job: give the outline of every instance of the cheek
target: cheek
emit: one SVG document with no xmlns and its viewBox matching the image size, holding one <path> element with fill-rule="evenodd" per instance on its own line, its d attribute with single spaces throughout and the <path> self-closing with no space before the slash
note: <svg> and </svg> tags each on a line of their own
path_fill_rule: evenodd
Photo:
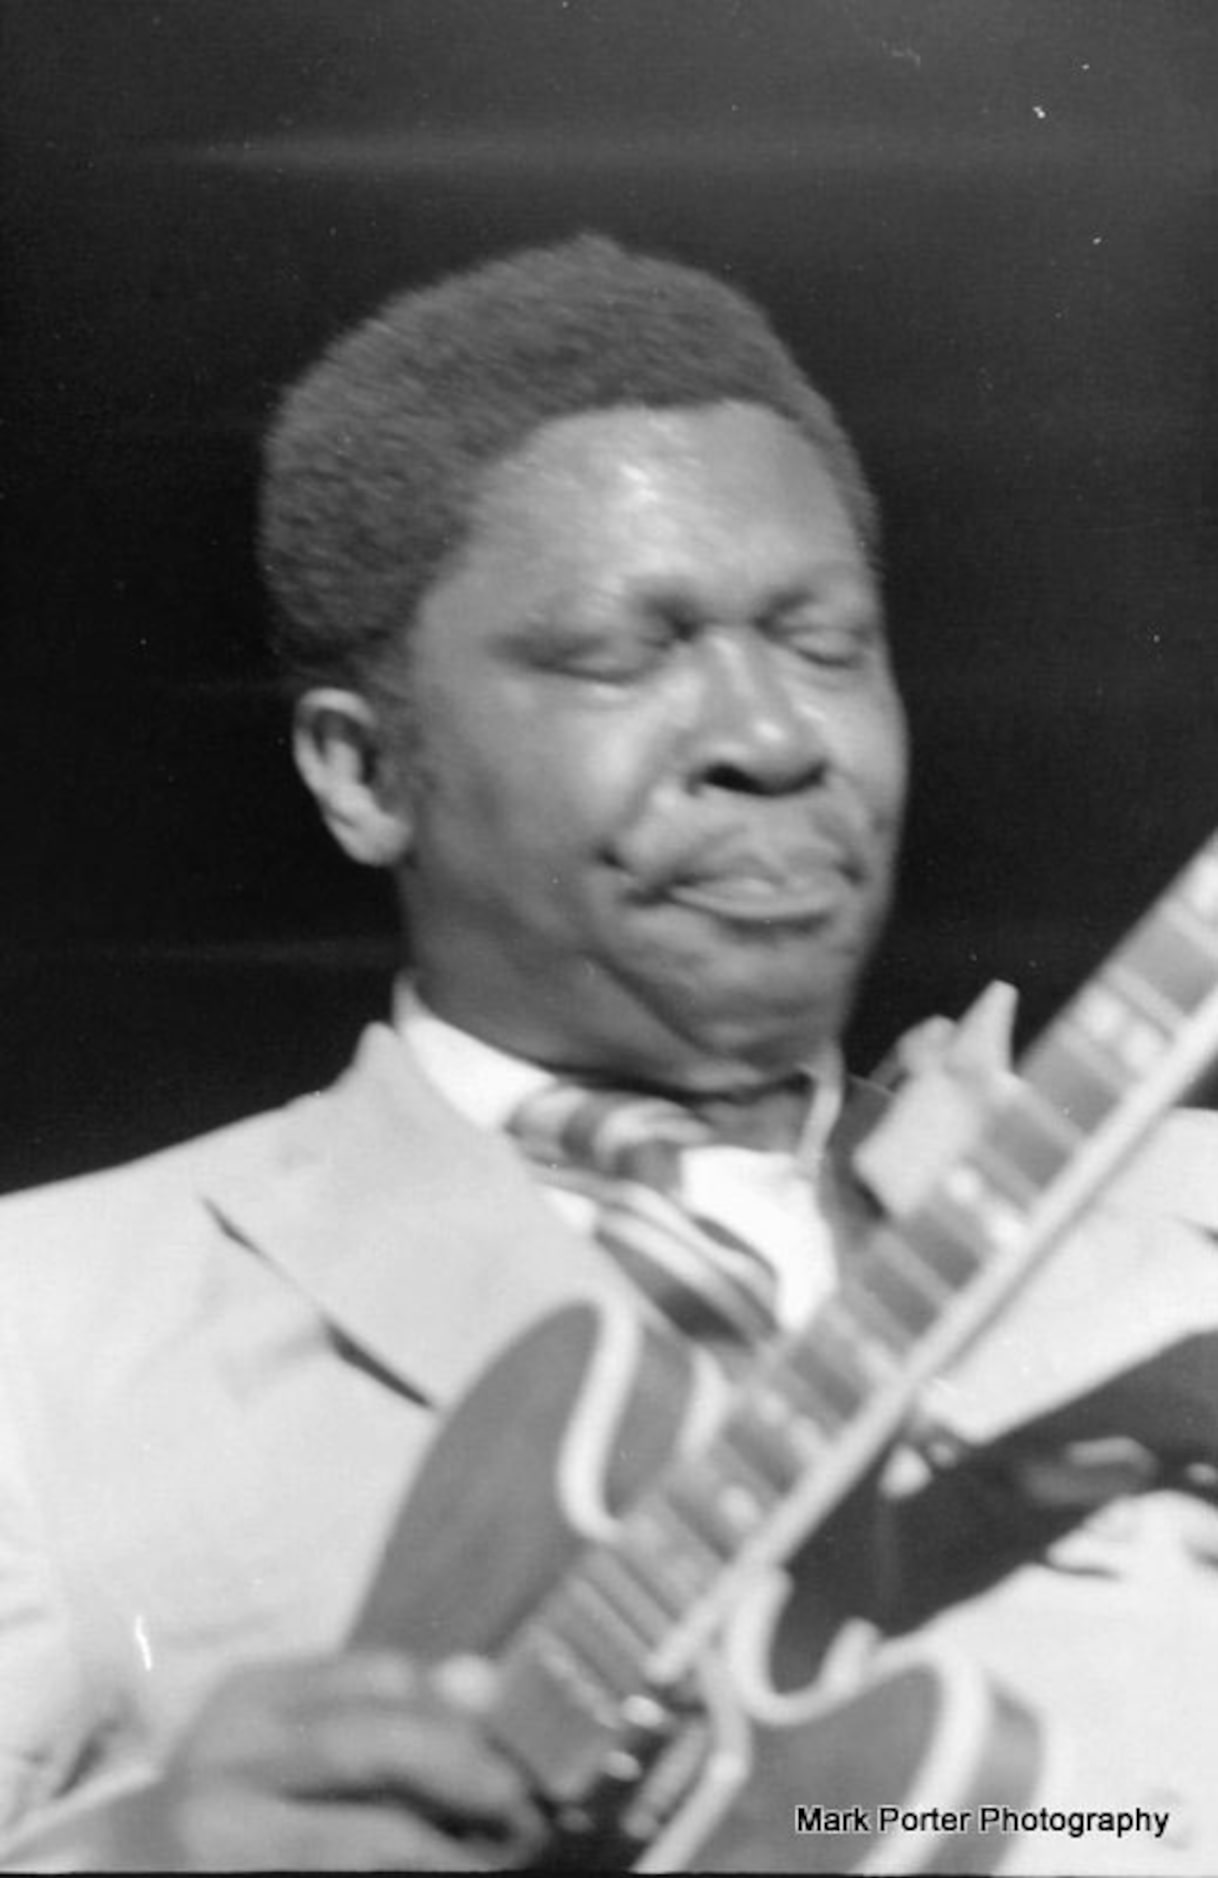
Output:
<svg viewBox="0 0 1218 1878">
<path fill-rule="evenodd" d="M 548 824 L 574 832 L 583 829 L 597 845 L 610 838 L 636 811 L 663 765 L 671 713 L 663 699 L 628 698 L 618 689 L 548 687 L 540 692 L 530 684 L 499 718 L 491 761 L 502 789 L 529 795 Z"/>
<path fill-rule="evenodd" d="M 903 817 L 908 775 L 908 739 L 904 715 L 894 693 L 856 714 L 843 728 L 841 754 L 843 766 L 851 776 L 878 829 L 898 831 Z"/>
<path fill-rule="evenodd" d="M 438 711 L 431 717 L 426 741 L 430 754 L 419 821 L 433 851 L 481 852 L 487 865 L 539 876 L 552 889 L 563 866 L 596 857 L 608 846 L 639 791 L 638 737 L 610 711 L 573 711 L 513 699 L 510 694 L 481 709 L 448 714 Z"/>
</svg>

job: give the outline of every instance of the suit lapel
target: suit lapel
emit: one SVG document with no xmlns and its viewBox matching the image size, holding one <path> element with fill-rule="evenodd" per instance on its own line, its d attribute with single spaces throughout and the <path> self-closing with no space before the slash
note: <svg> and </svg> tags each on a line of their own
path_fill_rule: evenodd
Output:
<svg viewBox="0 0 1218 1878">
<path fill-rule="evenodd" d="M 333 1089 L 286 1110 L 273 1159 L 212 1183 L 206 1199 L 231 1233 L 279 1266 L 345 1338 L 415 1395 L 441 1406 L 460 1392 L 498 1348 L 544 1312 L 577 1295 L 622 1288 L 595 1244 L 567 1227 L 506 1140 L 471 1126 L 426 1083 L 399 1037 L 383 1025 L 367 1031 L 351 1069 Z"/>
</svg>

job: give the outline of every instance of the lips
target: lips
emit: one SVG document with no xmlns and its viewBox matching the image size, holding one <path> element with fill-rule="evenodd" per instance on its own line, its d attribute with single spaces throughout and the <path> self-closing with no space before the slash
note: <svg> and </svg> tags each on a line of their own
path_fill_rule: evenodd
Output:
<svg viewBox="0 0 1218 1878">
<path fill-rule="evenodd" d="M 635 866 L 629 870 L 647 898 L 666 899 L 741 920 L 810 919 L 829 915 L 864 877 L 859 845 L 845 829 L 828 832 L 801 825 L 797 828 L 782 825 L 723 828 L 700 832 L 699 838 L 672 845 L 666 854 L 650 853 L 645 873 Z"/>
<path fill-rule="evenodd" d="M 842 876 L 823 876 L 817 880 L 779 886 L 759 883 L 748 877 L 675 885 L 668 896 L 672 902 L 740 923 L 776 924 L 809 923 L 828 919 L 841 905 L 844 889 Z"/>
<path fill-rule="evenodd" d="M 839 906 L 850 882 L 839 854 L 802 851 L 788 856 L 772 853 L 743 855 L 736 866 L 720 866 L 676 878 L 669 885 L 668 897 L 679 903 L 739 920 L 808 920 L 827 917 Z"/>
</svg>

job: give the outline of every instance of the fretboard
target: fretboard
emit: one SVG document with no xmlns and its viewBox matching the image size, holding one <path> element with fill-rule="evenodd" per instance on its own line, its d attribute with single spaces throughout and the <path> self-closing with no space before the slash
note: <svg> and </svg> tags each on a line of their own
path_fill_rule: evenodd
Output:
<svg viewBox="0 0 1218 1878">
<path fill-rule="evenodd" d="M 879 1225 L 854 1253 L 862 1280 L 825 1303 L 803 1331 L 770 1347 L 735 1390 L 729 1410 L 706 1449 L 671 1466 L 632 1507 L 613 1542 L 590 1546 L 525 1626 L 508 1652 L 497 1726 L 556 1801 L 574 1802 L 615 1767 L 628 1779 L 633 1738 L 646 1735 L 654 1717 L 651 1693 L 677 1684 L 761 1569 L 787 1560 L 898 1435 L 922 1388 L 973 1340 L 1073 1224 L 1158 1118 L 1218 1058 L 1218 834 L 1020 1062 L 1014 1090 L 908 1216 Z"/>
</svg>

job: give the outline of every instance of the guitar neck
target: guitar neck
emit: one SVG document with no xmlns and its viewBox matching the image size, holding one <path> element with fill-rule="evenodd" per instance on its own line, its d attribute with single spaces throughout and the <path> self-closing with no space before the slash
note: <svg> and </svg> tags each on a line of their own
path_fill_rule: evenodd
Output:
<svg viewBox="0 0 1218 1878">
<path fill-rule="evenodd" d="M 568 1767 L 567 1790 L 621 1735 L 623 1703 L 646 1701 L 643 1691 L 674 1685 L 689 1670 L 760 1570 L 785 1562 L 896 1437 L 920 1390 L 973 1340 L 1101 1190 L 1159 1116 L 1185 1093 L 1218 1054 L 1218 839 L 1216 835 L 1020 1063 L 1014 1091 L 908 1216 L 881 1224 L 853 1254 L 859 1281 L 825 1303 L 802 1332 L 771 1347 L 735 1389 L 729 1411 L 706 1449 L 671 1466 L 630 1509 L 614 1542 L 590 1547 L 520 1633 L 508 1656 L 498 1729 L 516 1742 L 550 1710 L 531 1759 Z"/>
</svg>

